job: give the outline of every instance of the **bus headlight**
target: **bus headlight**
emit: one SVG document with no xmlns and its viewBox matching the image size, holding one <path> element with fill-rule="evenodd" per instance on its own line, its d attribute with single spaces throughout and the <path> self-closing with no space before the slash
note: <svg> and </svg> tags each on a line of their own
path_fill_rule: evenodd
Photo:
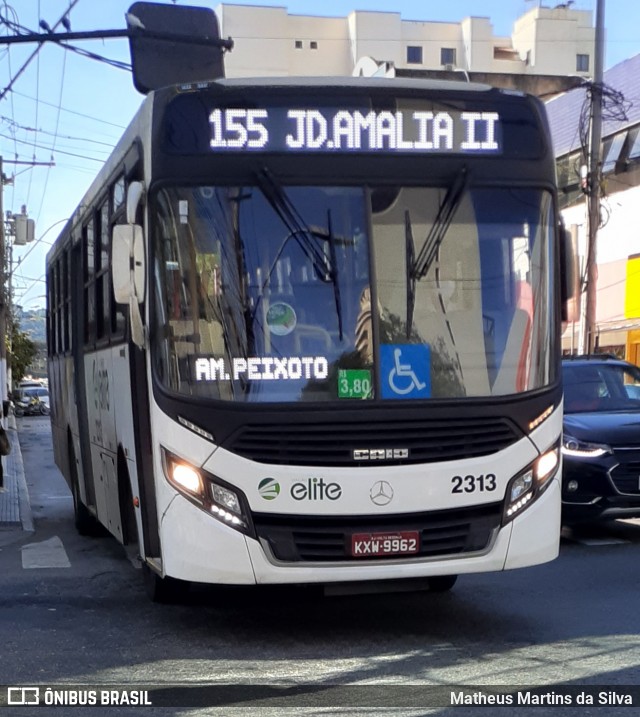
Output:
<svg viewBox="0 0 640 717">
<path fill-rule="evenodd" d="M 541 455 L 529 466 L 511 480 L 507 488 L 503 517 L 503 525 L 507 524 L 523 511 L 543 493 L 550 484 L 552 479 L 556 473 L 559 465 L 559 446 L 557 445 Z"/>
<path fill-rule="evenodd" d="M 181 458 L 162 448 L 162 459 L 165 476 L 171 485 L 192 502 L 223 523 L 243 533 L 252 534 L 251 523 L 247 501 L 241 491 L 227 484 L 217 477 L 201 469 L 197 468 Z"/>
<path fill-rule="evenodd" d="M 171 478 L 173 483 L 192 494 L 197 495 L 202 495 L 202 482 L 199 473 L 193 468 L 187 464 L 174 463 L 172 466 Z"/>
<path fill-rule="evenodd" d="M 236 492 L 215 482 L 212 475 L 211 490 L 212 502 L 211 500 L 210 510 L 212 514 L 223 522 L 239 529 L 247 529 L 249 524 L 245 520 L 239 496 Z"/>
</svg>

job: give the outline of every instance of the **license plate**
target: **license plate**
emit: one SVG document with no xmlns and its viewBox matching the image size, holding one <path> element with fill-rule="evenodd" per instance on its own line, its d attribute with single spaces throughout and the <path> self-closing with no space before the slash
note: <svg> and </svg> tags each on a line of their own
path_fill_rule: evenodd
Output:
<svg viewBox="0 0 640 717">
<path fill-rule="evenodd" d="M 391 533 L 360 533 L 351 535 L 351 556 L 356 557 L 389 556 L 414 554 L 419 552 L 420 540 L 418 531 L 403 531 Z"/>
</svg>

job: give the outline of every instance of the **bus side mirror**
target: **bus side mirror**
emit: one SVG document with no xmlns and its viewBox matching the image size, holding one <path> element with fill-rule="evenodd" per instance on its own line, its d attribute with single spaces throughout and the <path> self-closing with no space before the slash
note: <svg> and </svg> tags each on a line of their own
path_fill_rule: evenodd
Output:
<svg viewBox="0 0 640 717">
<path fill-rule="evenodd" d="M 138 181 L 134 181 L 129 184 L 127 192 L 126 211 L 127 222 L 130 224 L 135 224 L 139 206 L 144 194 L 144 184 Z"/>
<path fill-rule="evenodd" d="M 129 312 L 132 340 L 140 348 L 144 348 L 144 335 L 142 319 L 140 311 L 140 304 L 144 301 L 145 289 L 144 279 L 145 275 L 145 258 L 144 253 L 143 230 L 141 226 L 136 224 L 114 225 L 112 240 L 112 278 L 115 301 L 120 304 L 125 304 L 129 306 Z"/>
</svg>

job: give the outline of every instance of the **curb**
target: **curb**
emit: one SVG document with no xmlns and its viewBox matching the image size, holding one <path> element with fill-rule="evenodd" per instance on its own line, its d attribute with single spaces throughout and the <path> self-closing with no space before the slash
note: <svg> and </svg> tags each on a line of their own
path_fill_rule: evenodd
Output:
<svg viewBox="0 0 640 717">
<path fill-rule="evenodd" d="M 12 447 L 12 460 L 13 476 L 11 476 L 8 469 L 5 474 L 5 480 L 9 480 L 13 477 L 17 489 L 19 505 L 20 522 L 24 531 L 33 532 L 35 531 L 24 467 L 15 416 L 9 415 L 6 419 L 8 431 L 12 431 L 11 439 Z"/>
</svg>

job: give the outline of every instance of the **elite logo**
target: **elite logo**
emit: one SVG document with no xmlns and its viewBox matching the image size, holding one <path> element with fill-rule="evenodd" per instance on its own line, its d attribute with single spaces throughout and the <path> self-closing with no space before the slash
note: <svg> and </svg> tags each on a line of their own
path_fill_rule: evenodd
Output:
<svg viewBox="0 0 640 717">
<path fill-rule="evenodd" d="M 298 501 L 308 500 L 313 501 L 320 501 L 327 500 L 334 501 L 339 499 L 342 494 L 342 489 L 340 485 L 336 483 L 327 483 L 321 478 L 310 478 L 306 481 L 295 482 L 291 487 L 291 496 Z"/>
<path fill-rule="evenodd" d="M 280 493 L 280 485 L 274 478 L 265 478 L 258 484 L 258 491 L 261 497 L 266 500 L 274 500 Z"/>
<path fill-rule="evenodd" d="M 338 500 L 342 495 L 342 487 L 338 484 L 334 482 L 327 482 L 322 478 L 310 478 L 303 481 L 298 481 L 292 484 L 290 490 L 290 494 L 293 499 L 297 501 L 322 501 L 326 500 L 333 501 Z M 274 478 L 264 478 L 258 485 L 258 491 L 260 496 L 266 500 L 273 500 L 277 498 L 281 491 L 281 486 Z"/>
</svg>

